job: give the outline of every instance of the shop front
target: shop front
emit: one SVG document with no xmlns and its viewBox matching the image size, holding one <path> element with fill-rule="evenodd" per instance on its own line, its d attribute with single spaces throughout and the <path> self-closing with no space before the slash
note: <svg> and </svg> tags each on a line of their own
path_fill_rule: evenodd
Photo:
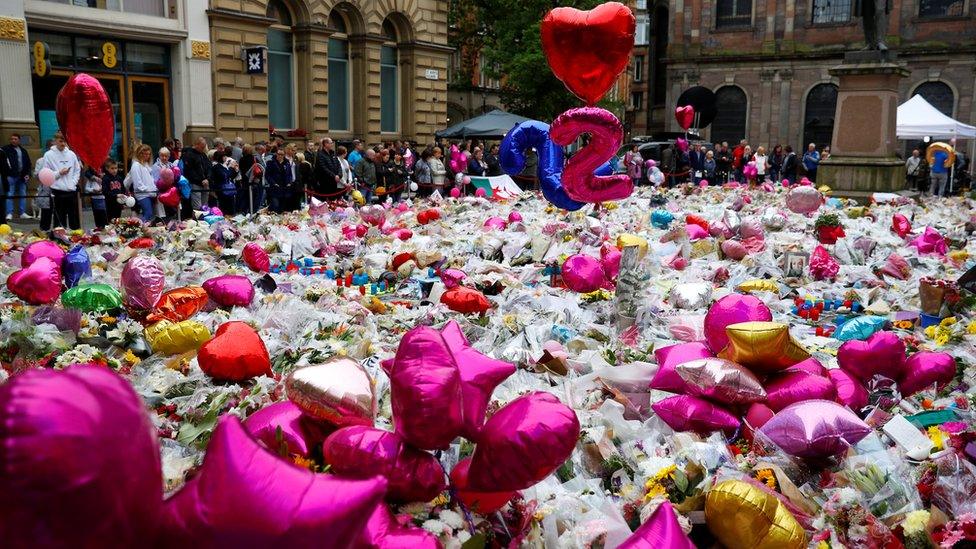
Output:
<svg viewBox="0 0 976 549">
<path fill-rule="evenodd" d="M 90 36 L 64 34 L 30 29 L 28 39 L 31 54 L 32 82 L 34 112 L 40 135 L 39 146 L 43 146 L 57 131 L 56 102 L 58 92 L 73 74 L 84 72 L 98 79 L 105 89 L 112 103 L 115 112 L 116 130 L 115 139 L 110 156 L 126 164 L 136 144 L 145 143 L 157 150 L 165 140 L 173 137 L 170 46 L 166 45 Z"/>
</svg>

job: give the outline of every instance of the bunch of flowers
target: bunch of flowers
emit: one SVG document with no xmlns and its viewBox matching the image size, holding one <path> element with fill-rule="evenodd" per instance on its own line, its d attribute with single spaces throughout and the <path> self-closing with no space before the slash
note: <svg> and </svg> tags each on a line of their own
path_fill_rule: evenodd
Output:
<svg viewBox="0 0 976 549">
<path fill-rule="evenodd" d="M 127 239 L 133 239 L 142 236 L 144 225 L 141 220 L 135 217 L 130 217 L 126 218 L 119 218 L 111 223 L 111 228 L 116 234 L 122 238 Z"/>
<path fill-rule="evenodd" d="M 905 518 L 901 523 L 904 543 L 906 549 L 929 549 L 933 546 L 928 530 L 928 524 L 931 517 L 930 511 L 922 510 L 918 510 L 907 514 Z"/>
<path fill-rule="evenodd" d="M 950 549 L 956 547 L 972 547 L 976 542 L 976 514 L 972 513 L 967 513 L 958 516 L 955 520 L 951 520 L 945 524 L 938 527 L 933 531 L 932 538 L 940 548 Z"/>
<path fill-rule="evenodd" d="M 924 335 L 928 338 L 934 341 L 936 347 L 943 347 L 951 342 L 956 343 L 962 341 L 964 336 L 968 334 L 968 328 L 957 321 L 956 317 L 949 317 L 942 320 L 938 325 L 934 325 L 927 327 L 924 331 Z"/>
<path fill-rule="evenodd" d="M 898 546 L 899 540 L 882 521 L 878 519 L 861 504 L 861 497 L 857 489 L 850 487 L 844 487 L 830 492 L 827 500 L 822 507 L 822 512 L 813 522 L 813 526 L 819 533 L 812 538 L 817 544 L 818 549 L 829 549 L 835 547 L 854 547 L 870 549 L 881 549 Z"/>
<path fill-rule="evenodd" d="M 820 215 L 815 222 L 815 229 L 817 233 L 818 240 L 823 244 L 835 244 L 838 239 L 844 237 L 846 234 L 838 216 L 836 213 L 828 212 Z"/>
<path fill-rule="evenodd" d="M 651 500 L 663 498 L 671 502 L 676 509 L 683 512 L 699 509 L 704 502 L 704 495 L 702 491 L 702 482 L 705 478 L 705 470 L 698 464 L 690 461 L 683 469 L 674 464 L 662 468 L 645 482 L 644 502 L 648 504 Z"/>
</svg>

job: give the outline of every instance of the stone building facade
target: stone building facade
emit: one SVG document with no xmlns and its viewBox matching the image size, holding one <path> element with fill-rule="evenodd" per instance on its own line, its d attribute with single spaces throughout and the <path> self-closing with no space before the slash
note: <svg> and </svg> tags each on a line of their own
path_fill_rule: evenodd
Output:
<svg viewBox="0 0 976 549">
<path fill-rule="evenodd" d="M 285 137 L 299 139 L 303 132 L 312 138 L 328 135 L 340 140 L 362 138 L 370 143 L 403 138 L 421 141 L 431 140 L 435 131 L 447 125 L 447 73 L 451 49 L 447 45 L 447 1 L 435 0 L 210 0 L 209 18 L 213 52 L 214 110 L 216 131 L 223 136 L 240 136 L 249 141 L 266 138 L 270 127 Z M 265 70 L 250 74 L 242 52 L 259 50 L 265 48 Z"/>
<path fill-rule="evenodd" d="M 718 95 L 720 115 L 703 136 L 714 141 L 748 139 L 751 143 L 769 146 L 778 143 L 798 147 L 814 141 L 820 147 L 830 143 L 838 84 L 827 71 L 841 62 L 844 51 L 863 48 L 861 18 L 854 15 L 855 0 L 681 0 L 655 4 L 655 13 L 665 7 L 669 14 L 667 54 L 660 71 L 652 69 L 652 78 L 666 78 L 666 106 L 651 117 L 654 129 L 678 130 L 673 116 L 676 100 L 682 91 L 694 85 L 709 87 Z M 899 99 L 901 103 L 918 93 L 946 114 L 971 125 L 976 122 L 976 0 L 889 0 L 891 7 L 886 41 L 910 74 L 900 82 Z"/>
</svg>

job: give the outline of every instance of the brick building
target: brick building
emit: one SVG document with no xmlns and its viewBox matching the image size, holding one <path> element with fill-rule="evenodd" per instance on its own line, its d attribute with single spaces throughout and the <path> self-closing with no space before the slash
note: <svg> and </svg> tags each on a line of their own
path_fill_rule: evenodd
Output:
<svg viewBox="0 0 976 549">
<path fill-rule="evenodd" d="M 665 94 L 652 94 L 652 129 L 678 130 L 672 114 L 677 98 L 683 90 L 695 85 L 705 86 L 717 92 L 720 114 L 704 136 L 714 141 L 737 141 L 743 137 L 755 144 L 830 144 L 837 93 L 836 81 L 827 71 L 840 63 L 844 51 L 864 47 L 860 18 L 853 15 L 854 0 L 681 0 L 655 3 L 652 9 L 651 80 L 666 85 Z M 911 74 L 900 82 L 900 102 L 918 93 L 943 112 L 969 124 L 976 123 L 976 3 L 972 0 L 892 0 L 886 42 Z M 663 26 L 670 32 L 658 35 Z"/>
<path fill-rule="evenodd" d="M 208 13 L 214 50 L 213 60 L 215 128 L 224 136 L 240 135 L 251 141 L 267 135 L 269 125 L 284 135 L 289 130 L 303 130 L 318 137 L 326 133 L 338 139 L 363 138 L 372 143 L 400 138 L 430 141 L 435 131 L 447 125 L 447 71 L 451 49 L 447 44 L 447 1 L 438 0 L 211 0 Z M 249 75 L 241 52 L 266 45 L 266 71 Z"/>
</svg>

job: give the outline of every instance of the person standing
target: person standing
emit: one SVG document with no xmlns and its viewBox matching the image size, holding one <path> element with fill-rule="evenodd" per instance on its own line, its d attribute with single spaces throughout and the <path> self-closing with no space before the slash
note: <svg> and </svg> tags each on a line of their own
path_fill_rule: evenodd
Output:
<svg viewBox="0 0 976 549">
<path fill-rule="evenodd" d="M 781 177 L 790 184 L 796 183 L 797 177 L 798 162 L 792 147 L 787 145 L 784 150 L 784 157 Z"/>
<path fill-rule="evenodd" d="M 225 152 L 215 152 L 209 180 L 212 184 L 217 196 L 218 205 L 226 218 L 236 215 L 236 197 L 237 189 L 235 180 L 239 170 L 237 162 Z"/>
<path fill-rule="evenodd" d="M 442 195 L 447 179 L 447 169 L 442 159 L 443 151 L 442 147 L 434 147 L 429 160 L 429 164 L 431 169 L 431 182 L 433 189 L 439 191 Z"/>
<path fill-rule="evenodd" d="M 713 186 L 722 184 L 715 180 L 716 172 L 716 162 L 714 158 L 714 152 L 710 150 L 705 153 L 705 157 L 702 163 L 702 177 L 706 180 Z"/>
<path fill-rule="evenodd" d="M 211 162 L 207 155 L 208 144 L 206 138 L 198 137 L 194 142 L 193 146 L 185 148 L 182 155 L 183 165 L 183 176 L 190 182 L 191 192 L 189 207 L 193 210 L 202 210 L 202 206 L 206 203 L 206 195 L 209 190 Z M 184 203 L 184 218 L 192 218 L 192 211 L 188 211 Z"/>
<path fill-rule="evenodd" d="M 51 187 L 54 227 L 64 227 L 74 230 L 81 228 L 78 198 L 78 184 L 81 174 L 79 161 L 75 153 L 68 148 L 62 132 L 58 131 L 54 136 L 55 146 L 44 154 L 44 167 L 52 170 L 55 174 L 55 181 Z"/>
<path fill-rule="evenodd" d="M 483 158 L 483 153 L 481 147 L 475 147 L 473 153 L 468 161 L 467 172 L 470 176 L 475 176 L 484 177 L 487 171 L 487 164 Z"/>
<path fill-rule="evenodd" d="M 766 178 L 769 167 L 769 160 L 764 146 L 759 146 L 753 158 L 757 172 L 757 176 L 756 178 L 757 182 L 763 182 Z"/>
<path fill-rule="evenodd" d="M 101 177 L 101 189 L 105 199 L 105 204 L 106 218 L 108 222 L 114 221 L 122 216 L 123 205 L 119 201 L 119 197 L 124 197 L 125 193 L 124 179 L 119 172 L 118 163 L 112 159 L 108 159 L 103 165 L 103 173 Z"/>
<path fill-rule="evenodd" d="M 936 196 L 944 196 L 948 179 L 949 166 L 946 165 L 949 157 L 945 151 L 941 150 L 937 150 L 933 156 L 933 162 L 930 168 L 930 180 L 929 195 Z"/>
<path fill-rule="evenodd" d="M 403 155 L 394 149 L 393 158 L 390 169 L 390 180 L 388 190 L 388 195 L 392 197 L 393 202 L 399 202 L 403 191 L 407 184 L 408 178 L 408 170 Z"/>
<path fill-rule="evenodd" d="M 341 165 L 335 152 L 335 145 L 332 139 L 328 138 L 324 138 L 321 142 L 321 146 L 315 162 L 315 178 L 321 193 L 325 195 L 322 199 L 332 199 L 338 196 L 339 187 L 342 177 Z"/>
<path fill-rule="evenodd" d="M 39 226 L 40 230 L 46 232 L 50 230 L 52 218 L 52 211 L 51 188 L 44 185 L 39 185 L 37 195 L 34 200 L 34 204 L 40 209 L 40 217 Z M 36 159 L 33 172 L 35 179 L 39 178 L 39 173 L 46 165 L 45 155 L 43 154 Z M 49 139 L 45 144 L 44 152 L 54 149 L 54 139 Z"/>
<path fill-rule="evenodd" d="M 702 179 L 708 179 L 704 174 L 704 164 L 706 153 L 705 155 L 704 147 L 700 144 L 692 145 L 692 148 L 689 154 L 689 158 L 692 180 L 693 183 L 697 185 Z"/>
<path fill-rule="evenodd" d="M 84 172 L 85 183 L 84 192 L 90 198 L 93 217 L 96 228 L 100 230 L 106 226 L 108 220 L 106 198 L 104 193 L 103 180 L 107 174 L 103 173 L 99 174 L 89 167 Z"/>
<path fill-rule="evenodd" d="M 631 179 L 634 186 L 638 186 L 641 178 L 642 158 L 638 151 L 639 147 L 637 144 L 633 144 L 628 152 L 624 156 L 624 164 L 628 177 Z"/>
<path fill-rule="evenodd" d="M 433 179 L 431 161 L 433 153 L 431 147 L 423 150 L 414 165 L 414 178 L 418 187 L 418 196 L 428 196 L 432 193 L 433 183 Z"/>
<path fill-rule="evenodd" d="M 731 154 L 727 142 L 722 142 L 718 149 L 715 160 L 716 162 L 716 177 L 720 185 L 725 183 L 729 180 L 732 164 Z"/>
<path fill-rule="evenodd" d="M 314 167 L 317 155 L 317 145 L 314 140 L 307 140 L 306 143 L 304 154 L 305 161 L 310 162 L 308 163 Z"/>
<path fill-rule="evenodd" d="M 290 192 L 293 181 L 292 176 L 292 167 L 287 159 L 283 148 L 279 148 L 272 159 L 267 164 L 265 175 L 265 180 L 268 186 L 270 208 L 273 213 L 281 213 L 285 211 L 288 205 L 288 196 Z"/>
<path fill-rule="evenodd" d="M 233 140 L 229 155 L 234 161 L 239 163 L 243 153 L 244 140 L 238 136 Z"/>
<path fill-rule="evenodd" d="M 171 151 L 166 147 L 161 147 L 158 152 L 158 157 L 156 161 L 152 166 L 151 170 L 153 181 L 160 181 L 162 172 L 165 168 L 171 170 L 174 166 L 170 159 L 171 157 Z M 162 215 L 171 218 L 175 218 L 177 212 L 176 208 L 160 204 L 157 199 L 156 209 L 157 207 L 157 214 L 160 214 L 160 207 L 162 207 Z M 174 180 L 173 183 L 175 185 L 179 182 Z"/>
<path fill-rule="evenodd" d="M 7 209 L 7 194 L 6 187 L 8 187 L 9 171 L 9 165 L 7 160 L 6 153 L 1 147 L 0 150 L 0 224 L 4 224 L 8 220 Z"/>
<path fill-rule="evenodd" d="M 391 157 L 391 148 L 385 148 L 377 153 L 374 158 L 376 166 L 376 187 L 375 192 L 379 201 L 382 202 L 385 198 L 391 187 L 393 180 L 393 161 Z"/>
<path fill-rule="evenodd" d="M 27 204 L 26 195 L 31 172 L 31 160 L 25 148 L 21 146 L 21 136 L 14 132 L 9 139 L 9 144 L 2 147 L 2 155 L 6 157 L 5 166 L 7 170 L 2 182 L 6 182 L 7 196 L 11 196 L 6 203 L 7 216 L 0 217 L 0 222 L 8 216 L 12 218 L 18 215 L 18 208 L 20 218 L 29 220 L 32 216 L 28 213 L 26 208 Z M 0 201 L 4 195 L 0 190 Z"/>
<path fill-rule="evenodd" d="M 377 185 L 377 178 L 376 159 L 378 155 L 373 149 L 367 149 L 363 158 L 360 162 L 356 163 L 353 169 L 357 187 L 362 194 L 366 203 L 369 203 L 373 190 Z"/>
<path fill-rule="evenodd" d="M 132 191 L 137 204 L 141 211 L 140 216 L 144 223 L 151 223 L 155 217 L 155 198 L 157 190 L 152 174 L 151 164 L 152 160 L 151 148 L 143 143 L 136 148 L 131 166 L 126 179 L 126 187 Z"/>
<path fill-rule="evenodd" d="M 306 194 L 306 189 L 312 188 L 314 179 L 313 166 L 307 161 L 306 156 L 302 153 L 296 153 L 294 161 L 297 165 L 297 169 L 293 170 L 297 175 L 292 184 L 291 199 L 289 207 L 292 211 L 296 211 L 301 210 Z"/>
<path fill-rule="evenodd" d="M 353 183 L 353 178 L 352 167 L 348 159 L 348 149 L 342 145 L 337 148 L 337 153 L 342 173 L 340 184 L 340 188 L 347 189 L 351 187 Z"/>
<path fill-rule="evenodd" d="M 816 149 L 816 145 L 814 143 L 810 143 L 806 152 L 804 155 L 802 160 L 804 168 L 811 182 L 816 182 L 816 178 L 819 165 L 821 159 L 820 154 Z"/>
<path fill-rule="evenodd" d="M 768 161 L 770 169 L 770 177 L 773 182 L 779 183 L 782 172 L 784 157 L 782 146 L 778 144 L 774 146 L 774 147 Z"/>
<path fill-rule="evenodd" d="M 359 162 L 363 159 L 364 155 L 363 150 L 363 146 L 362 142 L 358 139 L 354 139 L 352 145 L 352 151 L 349 153 L 348 160 L 350 167 L 354 169 Z"/>
<path fill-rule="evenodd" d="M 914 149 L 911 156 L 907 159 L 905 164 L 906 170 L 906 181 L 910 189 L 924 192 L 924 189 L 920 188 L 920 176 L 922 160 L 919 149 Z"/>
<path fill-rule="evenodd" d="M 499 145 L 493 144 L 489 149 L 489 153 L 485 156 L 485 160 L 488 166 L 488 170 L 487 174 L 491 177 L 504 175 L 500 165 L 499 150 Z"/>
</svg>

